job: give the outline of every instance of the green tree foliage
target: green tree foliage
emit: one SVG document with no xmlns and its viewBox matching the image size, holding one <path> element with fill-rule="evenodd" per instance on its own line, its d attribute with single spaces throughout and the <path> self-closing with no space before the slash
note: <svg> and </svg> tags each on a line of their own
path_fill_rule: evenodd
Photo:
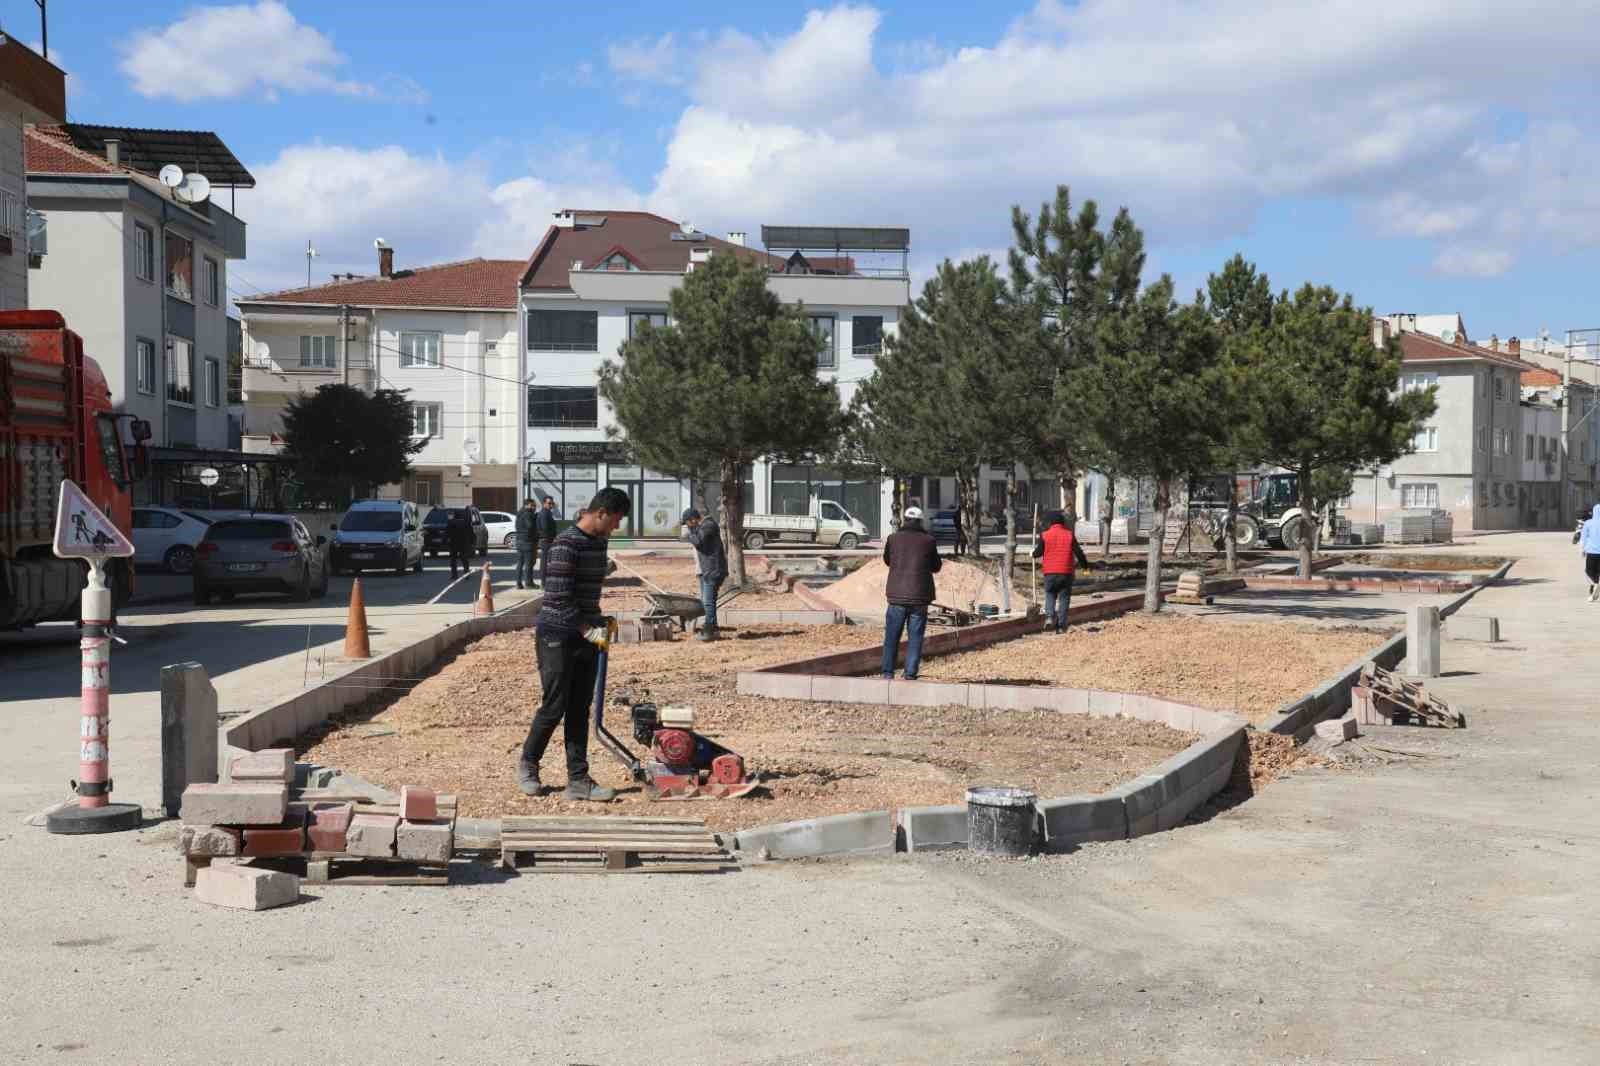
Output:
<svg viewBox="0 0 1600 1066">
<path fill-rule="evenodd" d="M 411 470 L 410 458 L 425 447 L 426 438 L 413 438 L 413 420 L 410 405 L 403 390 L 379 389 L 370 394 L 346 384 L 329 384 L 289 400 L 283 417 L 285 450 L 307 495 L 321 499 L 342 500 L 370 495 L 377 487 L 402 481 Z"/>
<path fill-rule="evenodd" d="M 1268 324 L 1250 329 L 1234 352 L 1250 417 L 1241 427 L 1242 447 L 1262 461 L 1297 473 L 1301 507 L 1310 522 L 1315 522 L 1318 488 L 1335 493 L 1353 469 L 1391 462 L 1409 452 L 1415 432 L 1437 409 L 1433 390 L 1398 392 L 1401 361 L 1397 340 L 1375 344 L 1372 309 L 1355 306 L 1350 296 L 1307 284 L 1291 296 L 1282 293 L 1274 303 Z M 1300 540 L 1299 575 L 1311 575 L 1313 540 L 1309 526 Z"/>
<path fill-rule="evenodd" d="M 768 270 L 762 265 L 719 253 L 696 267 L 670 296 L 670 325 L 643 329 L 620 347 L 618 360 L 603 363 L 599 390 L 613 410 L 633 452 L 644 465 L 684 476 L 715 470 L 719 476 L 722 523 L 733 583 L 745 583 L 740 470 L 761 456 L 801 462 L 835 449 L 843 418 L 836 386 L 817 377 L 818 341 L 800 307 L 786 307 L 768 287 Z"/>
<path fill-rule="evenodd" d="M 1014 246 L 1008 255 L 1014 298 L 1034 303 L 1048 333 L 1025 407 L 1019 411 L 1026 445 L 1019 457 L 1033 469 L 1056 474 L 1070 520 L 1074 519 L 1078 470 L 1108 461 L 1084 428 L 1081 391 L 1073 377 L 1092 360 L 1101 321 L 1128 310 L 1137 299 L 1145 257 L 1142 234 L 1125 208 L 1118 211 L 1108 231 L 1102 232 L 1097 204 L 1088 199 L 1074 218 L 1068 186 L 1058 185 L 1054 202 L 1042 204 L 1036 221 L 1018 206 L 1012 208 Z"/>
<path fill-rule="evenodd" d="M 1268 277 L 1240 255 L 1236 254 L 1224 264 L 1220 273 L 1212 273 L 1208 279 L 1207 292 L 1211 313 L 1223 337 L 1225 371 L 1222 384 L 1234 398 L 1244 396 L 1245 378 L 1240 365 L 1240 353 L 1254 330 L 1262 329 L 1270 324 L 1274 300 Z M 1218 458 L 1231 475 L 1236 475 L 1239 468 L 1254 461 L 1244 450 L 1246 434 L 1242 431 L 1246 421 L 1240 403 L 1231 404 L 1234 418 Z M 1237 573 L 1238 496 L 1236 486 L 1231 482 L 1225 521 L 1225 556 L 1227 573 Z"/>
</svg>

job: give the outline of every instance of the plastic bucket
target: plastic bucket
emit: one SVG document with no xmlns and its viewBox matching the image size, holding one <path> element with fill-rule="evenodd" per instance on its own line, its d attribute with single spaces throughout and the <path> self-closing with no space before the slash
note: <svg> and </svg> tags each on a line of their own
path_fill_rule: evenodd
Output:
<svg viewBox="0 0 1600 1066">
<path fill-rule="evenodd" d="M 1026 856 L 1032 851 L 1036 818 L 1036 795 L 1029 790 L 1000 786 L 969 788 L 966 793 L 968 818 L 969 848 L 973 852 L 1013 857 Z"/>
</svg>

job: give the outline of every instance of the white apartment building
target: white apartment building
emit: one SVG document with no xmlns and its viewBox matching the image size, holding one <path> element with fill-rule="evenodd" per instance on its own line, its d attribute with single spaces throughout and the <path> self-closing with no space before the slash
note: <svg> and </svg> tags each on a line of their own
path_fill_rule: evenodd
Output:
<svg viewBox="0 0 1600 1066">
<path fill-rule="evenodd" d="M 857 383 L 871 374 L 884 337 L 893 333 L 910 294 L 904 260 L 908 230 L 816 227 L 763 227 L 763 250 L 747 247 L 740 232 L 721 240 L 658 215 L 633 211 L 561 211 L 525 266 L 519 288 L 521 338 L 527 387 L 522 415 L 523 496 L 553 496 L 563 517 L 571 519 L 599 487 L 616 486 L 628 492 L 635 503 L 626 536 L 675 536 L 683 507 L 715 508 L 718 485 L 639 467 L 607 433 L 614 416 L 598 393 L 598 369 L 642 322 L 666 323 L 670 293 L 698 263 L 713 255 L 739 255 L 765 262 L 773 272 L 768 285 L 785 303 L 804 304 L 818 336 L 817 374 L 839 385 L 842 403 L 848 403 Z M 758 461 L 746 473 L 744 507 L 751 512 L 804 513 L 812 495 L 837 501 L 879 535 L 890 532 L 892 486 L 878 479 L 853 480 L 819 466 Z M 863 265 L 857 258 L 890 257 L 897 263 L 878 268 Z"/>
<path fill-rule="evenodd" d="M 388 486 L 379 494 L 410 499 L 424 505 L 466 505 L 509 511 L 517 505 L 522 378 L 518 342 L 517 288 L 524 261 L 476 259 L 424 268 L 395 270 L 393 248 L 380 247 L 377 275 L 338 277 L 326 284 L 239 300 L 243 326 L 243 447 L 248 453 L 273 454 L 282 450 L 282 414 L 289 399 L 327 384 L 345 383 L 370 391 L 380 387 L 403 390 L 411 404 L 414 437 L 426 444 L 412 459 L 414 474 L 403 484 Z"/>
<path fill-rule="evenodd" d="M 66 113 L 64 72 L 15 39 L 0 33 L 0 311 L 30 308 L 29 297 L 29 263 L 31 250 L 28 233 L 28 199 L 23 128 L 29 124 L 62 122 Z"/>
</svg>

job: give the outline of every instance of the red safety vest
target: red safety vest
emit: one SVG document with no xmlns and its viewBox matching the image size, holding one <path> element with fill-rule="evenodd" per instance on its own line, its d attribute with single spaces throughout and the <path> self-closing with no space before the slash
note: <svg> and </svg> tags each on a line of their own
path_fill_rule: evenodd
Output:
<svg viewBox="0 0 1600 1066">
<path fill-rule="evenodd" d="M 1075 558 L 1073 550 L 1074 534 L 1063 525 L 1057 524 L 1049 527 L 1042 535 L 1044 546 L 1041 560 L 1043 572 L 1047 575 L 1056 574 L 1072 574 L 1075 569 Z"/>
</svg>

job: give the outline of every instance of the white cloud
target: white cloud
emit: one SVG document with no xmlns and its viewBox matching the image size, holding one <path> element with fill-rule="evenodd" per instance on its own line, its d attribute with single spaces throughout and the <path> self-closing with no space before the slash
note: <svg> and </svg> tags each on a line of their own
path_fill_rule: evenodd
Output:
<svg viewBox="0 0 1600 1066">
<path fill-rule="evenodd" d="M 121 68 L 141 96 L 187 101 L 261 95 L 274 100 L 281 93 L 322 93 L 417 102 L 427 97 L 416 81 L 396 75 L 385 76 L 376 83 L 341 78 L 336 72 L 348 63 L 327 35 L 299 21 L 281 0 L 259 0 L 255 3 L 193 8 L 163 29 L 138 31 L 124 47 Z"/>
<path fill-rule="evenodd" d="M 623 77 L 666 84 L 682 84 L 685 79 L 678 45 L 674 33 L 667 33 L 653 41 L 645 38 L 611 44 L 607 50 L 608 63 L 613 72 Z"/>
<path fill-rule="evenodd" d="M 1515 257 L 1508 250 L 1455 245 L 1447 245 L 1434 260 L 1433 265 L 1437 272 L 1445 275 L 1484 278 L 1500 276 L 1507 272 L 1513 264 Z"/>
</svg>

